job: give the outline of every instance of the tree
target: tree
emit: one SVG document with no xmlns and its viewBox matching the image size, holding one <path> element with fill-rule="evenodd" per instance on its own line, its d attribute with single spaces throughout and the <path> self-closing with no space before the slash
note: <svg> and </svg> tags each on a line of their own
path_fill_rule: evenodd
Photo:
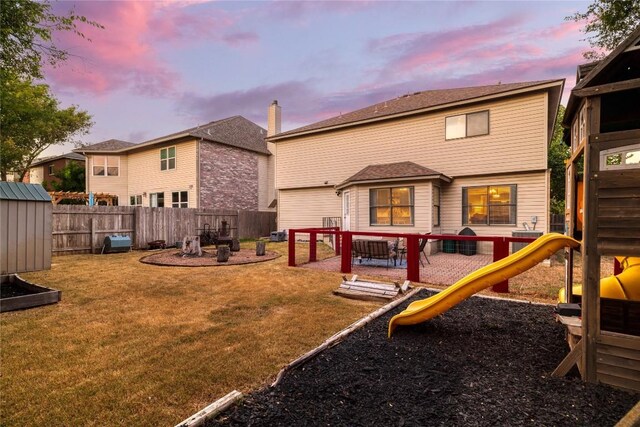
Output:
<svg viewBox="0 0 640 427">
<path fill-rule="evenodd" d="M 53 42 L 52 34 L 61 31 L 70 31 L 85 39 L 84 34 L 79 31 L 77 24 L 82 23 L 103 29 L 101 25 L 82 16 L 76 15 L 71 11 L 65 16 L 57 16 L 51 12 L 51 6 L 48 1 L 20 0 L 2 0 L 0 7 L 0 68 L 4 78 L 6 74 L 14 74 L 21 77 L 42 78 L 42 65 L 45 59 L 49 64 L 55 65 L 69 56 L 68 52 L 58 48 Z"/>
<path fill-rule="evenodd" d="M 548 168 L 551 169 L 550 195 L 551 201 L 551 209 L 552 213 L 564 213 L 565 189 L 566 185 L 565 168 L 565 160 L 569 158 L 570 154 L 570 148 L 563 143 L 563 132 L 562 123 L 565 111 L 565 107 L 560 105 L 554 129 L 553 136 L 548 149 Z"/>
<path fill-rule="evenodd" d="M 77 162 L 71 161 L 62 168 L 56 172 L 56 176 L 61 180 L 58 182 L 52 182 L 51 184 L 55 191 L 85 192 L 85 167 Z"/>
<path fill-rule="evenodd" d="M 74 106 L 60 110 L 58 101 L 52 96 L 47 85 L 43 84 L 36 84 L 13 75 L 7 75 L 0 83 L 0 97 L 2 104 L 0 111 L 0 151 L 2 155 L 0 166 L 0 173 L 2 180 L 6 180 L 6 175 L 8 171 L 18 172 L 20 181 L 24 178 L 31 164 L 44 150 L 53 145 L 71 141 L 73 136 L 80 134 L 86 134 L 92 124 L 90 115 Z"/>
<path fill-rule="evenodd" d="M 616 47 L 634 30 L 635 30 L 640 22 L 640 2 L 637 0 L 596 0 L 588 7 L 586 12 L 578 12 L 565 18 L 577 22 L 585 22 L 585 26 L 582 30 L 585 34 L 596 33 L 586 38 L 593 50 L 588 51 L 582 54 L 587 59 L 600 59 L 604 57 L 608 51 L 612 50 Z"/>
</svg>

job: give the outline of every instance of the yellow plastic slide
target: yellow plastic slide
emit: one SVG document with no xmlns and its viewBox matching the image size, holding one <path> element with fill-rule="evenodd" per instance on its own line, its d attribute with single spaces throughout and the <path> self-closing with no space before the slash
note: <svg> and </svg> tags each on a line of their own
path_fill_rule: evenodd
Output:
<svg viewBox="0 0 640 427">
<path fill-rule="evenodd" d="M 640 257 L 616 257 L 620 264 L 623 270 L 620 274 L 606 277 L 601 279 L 600 284 L 600 296 L 604 298 L 625 300 L 640 301 Z M 582 287 L 579 285 L 573 285 L 573 295 L 582 295 Z M 565 289 L 561 289 L 559 293 L 559 302 L 565 302 Z"/>
<path fill-rule="evenodd" d="M 567 246 L 578 248 L 581 243 L 571 238 L 557 233 L 550 233 L 542 236 L 522 249 L 505 258 L 479 269 L 460 280 L 446 289 L 429 298 L 413 302 L 402 312 L 393 317 L 389 322 L 388 331 L 389 338 L 397 326 L 415 324 L 426 321 L 445 312 L 477 292 L 515 276 L 529 269 L 550 256 L 562 248 Z"/>
</svg>

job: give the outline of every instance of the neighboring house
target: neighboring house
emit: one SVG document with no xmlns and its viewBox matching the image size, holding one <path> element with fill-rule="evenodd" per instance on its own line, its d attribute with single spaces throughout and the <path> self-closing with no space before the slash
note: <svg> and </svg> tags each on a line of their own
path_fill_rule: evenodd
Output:
<svg viewBox="0 0 640 427">
<path fill-rule="evenodd" d="M 84 167 L 85 163 L 85 157 L 78 153 L 72 152 L 56 156 L 52 156 L 36 160 L 35 162 L 31 164 L 28 175 L 30 180 L 26 182 L 41 184 L 49 190 L 53 190 L 51 183 L 60 181 L 59 177 L 55 175 L 70 162 L 74 162 Z"/>
<path fill-rule="evenodd" d="M 273 172 L 273 160 L 265 142 L 266 130 L 241 116 L 234 116 L 137 144 L 116 140 L 109 140 L 75 150 L 87 156 L 87 191 L 95 193 L 106 193 L 118 195 L 118 205 L 132 205 L 158 207 L 239 209 L 244 210 L 269 210 L 269 206 L 274 199 Z"/>
<path fill-rule="evenodd" d="M 416 92 L 270 137 L 266 141 L 275 144 L 277 152 L 276 183 L 279 229 L 321 227 L 324 217 L 341 217 L 343 230 L 374 232 L 409 232 L 456 233 L 468 226 L 479 235 L 510 236 L 513 229 L 522 227 L 525 222 L 543 232 L 548 231 L 549 175 L 547 153 L 565 80 L 542 81 Z"/>
</svg>

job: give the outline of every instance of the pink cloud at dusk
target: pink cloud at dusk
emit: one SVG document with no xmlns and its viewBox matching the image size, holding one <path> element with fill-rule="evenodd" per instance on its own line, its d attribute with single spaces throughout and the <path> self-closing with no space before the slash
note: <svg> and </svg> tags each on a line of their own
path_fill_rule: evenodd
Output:
<svg viewBox="0 0 640 427">
<path fill-rule="evenodd" d="M 258 35 L 250 32 L 225 34 L 234 25 L 234 21 L 225 11 L 217 10 L 203 14 L 188 11 L 184 3 L 164 3 L 129 1 L 115 2 L 80 2 L 75 5 L 75 13 L 100 23 L 104 29 L 83 25 L 80 31 L 90 40 L 83 40 L 76 35 L 68 32 L 57 35 L 58 45 L 72 54 L 68 61 L 57 68 L 48 68 L 46 74 L 53 85 L 67 89 L 75 89 L 99 95 L 105 94 L 111 91 L 124 89 L 140 95 L 163 96 L 175 92 L 180 85 L 181 77 L 162 57 L 161 50 L 163 44 L 179 44 L 214 40 L 234 47 L 258 42 Z M 57 5 L 57 13 L 64 14 L 63 5 Z"/>
</svg>

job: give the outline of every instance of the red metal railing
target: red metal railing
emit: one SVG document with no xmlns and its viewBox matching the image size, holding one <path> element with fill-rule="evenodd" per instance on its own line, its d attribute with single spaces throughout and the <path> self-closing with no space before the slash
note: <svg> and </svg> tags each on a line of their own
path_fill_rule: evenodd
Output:
<svg viewBox="0 0 640 427">
<path fill-rule="evenodd" d="M 536 238 L 516 237 L 481 236 L 442 235 L 436 234 L 425 235 L 421 234 L 374 232 L 362 232 L 340 231 L 339 227 L 324 228 L 289 229 L 288 234 L 288 246 L 289 250 L 288 266 L 296 266 L 295 250 L 296 234 L 300 233 L 309 234 L 310 238 L 309 253 L 309 262 L 315 262 L 317 258 L 317 234 L 335 234 L 335 255 L 341 255 L 341 273 L 351 273 L 351 256 L 352 240 L 354 235 L 360 236 L 383 237 L 398 239 L 402 238 L 406 239 L 407 259 L 407 281 L 420 282 L 419 254 L 419 242 L 426 237 L 431 240 L 483 241 L 493 242 L 493 262 L 509 256 L 509 243 L 516 242 L 528 243 L 533 242 Z M 494 292 L 508 293 L 508 279 L 491 287 Z"/>
</svg>

